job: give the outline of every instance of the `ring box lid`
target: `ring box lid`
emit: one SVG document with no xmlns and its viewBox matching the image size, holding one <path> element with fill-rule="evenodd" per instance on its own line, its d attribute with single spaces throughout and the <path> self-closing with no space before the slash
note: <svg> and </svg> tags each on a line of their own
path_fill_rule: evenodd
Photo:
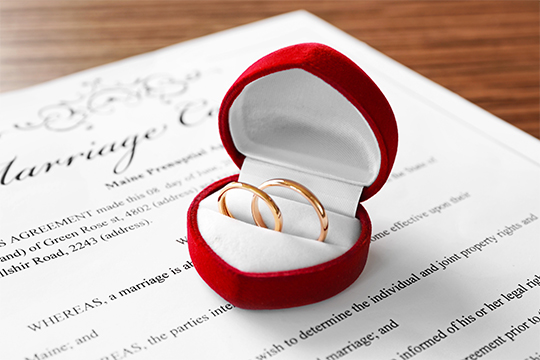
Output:
<svg viewBox="0 0 540 360">
<path fill-rule="evenodd" d="M 389 176 L 397 151 L 397 125 L 388 101 L 374 82 L 355 63 L 339 52 L 325 45 L 314 43 L 304 43 L 280 49 L 258 60 L 241 75 L 226 94 L 220 108 L 219 117 L 219 126 L 222 142 L 229 155 L 238 167 L 242 168 L 247 159 L 274 167 L 291 169 L 349 187 L 360 189 L 356 195 L 354 208 L 345 212 L 354 213 L 359 201 L 364 201 L 378 192 Z M 329 186 L 327 181 L 325 188 L 330 191 L 341 186 Z"/>
</svg>

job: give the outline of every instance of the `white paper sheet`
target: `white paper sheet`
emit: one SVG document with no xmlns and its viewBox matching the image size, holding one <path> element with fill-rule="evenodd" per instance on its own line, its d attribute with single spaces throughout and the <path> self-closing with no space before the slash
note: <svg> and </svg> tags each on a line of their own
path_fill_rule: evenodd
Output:
<svg viewBox="0 0 540 360">
<path fill-rule="evenodd" d="M 0 359 L 9 359 L 280 359 L 509 359 L 523 359 L 540 355 L 540 282 L 539 255 L 540 177 L 539 142 L 307 13 L 297 12 L 202 38 L 0 96 Z M 232 307 L 205 285 L 191 265 L 185 239 L 186 209 L 194 196 L 204 185 L 237 171 L 219 143 L 216 111 L 223 95 L 239 74 L 258 58 L 282 46 L 314 40 L 332 46 L 357 62 L 377 82 L 394 109 L 401 134 L 398 155 L 390 181 L 365 205 L 373 223 L 373 241 L 365 271 L 351 287 L 330 300 L 298 308 L 270 311 L 248 311 Z"/>
</svg>

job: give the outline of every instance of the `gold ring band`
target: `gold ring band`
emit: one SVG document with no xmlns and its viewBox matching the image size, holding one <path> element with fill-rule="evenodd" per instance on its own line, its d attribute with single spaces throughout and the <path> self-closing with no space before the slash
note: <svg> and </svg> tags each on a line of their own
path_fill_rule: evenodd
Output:
<svg viewBox="0 0 540 360">
<path fill-rule="evenodd" d="M 314 208 L 318 216 L 321 226 L 321 231 L 317 241 L 323 242 L 325 239 L 328 232 L 328 218 L 325 210 L 323 206 L 316 196 L 312 192 L 302 185 L 292 180 L 280 179 L 272 179 L 265 182 L 259 186 L 260 191 L 272 186 L 286 187 L 297 192 L 307 199 Z M 254 221 L 259 226 L 266 227 L 259 210 L 258 205 L 258 197 L 254 197 L 252 200 L 251 208 Z"/>
<path fill-rule="evenodd" d="M 234 218 L 230 212 L 226 204 L 226 194 L 229 190 L 236 189 L 243 189 L 251 192 L 255 196 L 252 198 L 256 199 L 261 198 L 268 206 L 272 212 L 274 219 L 274 230 L 279 232 L 282 228 L 283 222 L 281 212 L 279 208 L 270 196 L 260 189 L 248 184 L 239 182 L 231 182 L 223 188 L 220 192 L 218 196 L 218 205 L 220 213 L 229 217 Z M 257 222 L 253 213 L 252 214 L 254 220 L 258 226 L 262 226 Z M 267 228 L 266 224 L 262 223 L 266 229 Z M 260 218 L 260 212 L 258 212 L 259 216 Z"/>
</svg>

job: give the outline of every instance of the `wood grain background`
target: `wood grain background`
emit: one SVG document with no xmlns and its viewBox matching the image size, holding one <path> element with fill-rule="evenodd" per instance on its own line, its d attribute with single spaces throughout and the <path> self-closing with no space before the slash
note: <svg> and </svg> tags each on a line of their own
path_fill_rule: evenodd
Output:
<svg viewBox="0 0 540 360">
<path fill-rule="evenodd" d="M 457 93 L 490 112 L 540 139 L 539 60 L 540 2 L 535 1 L 262 1 L 86 0 L 1 0 L 0 5 L 0 92 L 18 89 L 85 69 L 272 16 L 299 9 L 307 10 L 427 77 Z"/>
</svg>

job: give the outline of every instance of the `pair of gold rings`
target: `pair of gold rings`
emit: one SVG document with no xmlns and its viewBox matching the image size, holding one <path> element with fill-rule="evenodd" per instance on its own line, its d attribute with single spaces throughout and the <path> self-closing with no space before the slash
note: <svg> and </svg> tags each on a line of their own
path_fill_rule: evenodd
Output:
<svg viewBox="0 0 540 360">
<path fill-rule="evenodd" d="M 228 208 L 225 200 L 227 192 L 233 189 L 243 189 L 253 193 L 253 198 L 251 204 L 251 210 L 253 219 L 258 227 L 268 228 L 267 227 L 261 215 L 258 205 L 258 198 L 262 199 L 269 207 L 274 217 L 274 230 L 280 232 L 283 226 L 283 220 L 281 211 L 272 198 L 263 190 L 269 187 L 276 186 L 288 188 L 293 190 L 300 194 L 309 201 L 314 208 L 318 216 L 321 226 L 321 230 L 318 241 L 322 242 L 325 240 L 328 230 L 328 219 L 324 207 L 314 194 L 304 186 L 294 181 L 285 179 L 272 179 L 261 184 L 258 188 L 247 183 L 235 182 L 230 183 L 221 190 L 218 196 L 218 205 L 220 213 L 229 217 L 234 218 Z"/>
</svg>

